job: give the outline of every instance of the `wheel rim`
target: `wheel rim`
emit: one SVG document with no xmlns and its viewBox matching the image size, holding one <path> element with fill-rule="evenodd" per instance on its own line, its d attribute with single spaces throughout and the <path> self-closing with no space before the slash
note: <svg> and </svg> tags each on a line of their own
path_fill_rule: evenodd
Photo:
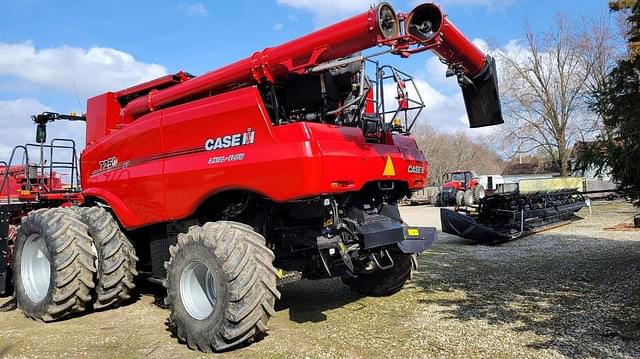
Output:
<svg viewBox="0 0 640 359">
<path fill-rule="evenodd" d="M 42 301 L 46 296 L 50 286 L 51 281 L 50 272 L 50 263 L 49 252 L 45 240 L 39 234 L 35 233 L 28 237 L 22 249 L 21 264 L 21 281 L 27 295 L 33 302 L 37 303 Z"/>
<path fill-rule="evenodd" d="M 214 276 L 207 265 L 201 261 L 195 261 L 188 264 L 182 272 L 180 280 L 180 293 L 183 305 L 190 316 L 198 320 L 203 320 L 210 316 L 214 309 L 216 302 L 216 297 Z"/>
</svg>

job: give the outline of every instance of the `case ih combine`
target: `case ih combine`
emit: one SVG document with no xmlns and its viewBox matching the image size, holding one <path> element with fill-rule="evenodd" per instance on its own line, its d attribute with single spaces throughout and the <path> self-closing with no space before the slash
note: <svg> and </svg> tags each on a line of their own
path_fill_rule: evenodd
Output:
<svg viewBox="0 0 640 359">
<path fill-rule="evenodd" d="M 171 308 L 170 324 L 180 340 L 201 351 L 224 350 L 263 337 L 279 294 L 277 285 L 303 278 L 313 279 L 339 276 L 353 289 L 366 294 L 388 295 L 400 290 L 411 274 L 414 255 L 431 246 L 436 229 L 406 226 L 400 217 L 396 201 L 426 185 L 427 162 L 409 132 L 422 103 L 406 97 L 412 79 L 395 68 L 378 64 L 359 52 L 374 47 L 405 58 L 428 49 L 436 53 L 461 84 L 471 128 L 502 123 L 494 62 L 470 42 L 434 4 L 421 4 L 409 13 L 398 14 L 384 2 L 362 14 L 281 45 L 265 49 L 235 63 L 197 77 L 181 72 L 116 92 L 110 92 L 88 99 L 86 118 L 86 147 L 80 158 L 81 192 L 45 191 L 33 199 L 2 204 L 4 263 L 11 261 L 17 306 L 28 316 L 43 321 L 57 320 L 91 307 L 104 308 L 126 302 L 138 274 L 167 287 L 166 304 Z M 398 102 L 395 110 L 383 103 L 384 84 L 393 80 Z M 8 224 L 19 226 L 16 243 L 7 243 Z M 403 126 L 387 118 L 402 114 L 408 119 Z M 364 66 L 374 64 L 375 78 L 367 77 Z M 62 201 L 47 200 L 49 194 L 61 197 Z M 48 121 L 38 121 L 40 134 Z M 49 114 L 50 118 L 61 119 L 61 115 Z"/>
</svg>

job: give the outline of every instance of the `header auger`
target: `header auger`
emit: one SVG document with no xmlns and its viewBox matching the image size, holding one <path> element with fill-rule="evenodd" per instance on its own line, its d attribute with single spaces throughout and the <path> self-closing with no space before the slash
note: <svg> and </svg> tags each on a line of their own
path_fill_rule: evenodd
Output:
<svg viewBox="0 0 640 359">
<path fill-rule="evenodd" d="M 353 289 L 365 294 L 390 295 L 401 289 L 412 273 L 415 255 L 427 249 L 435 239 L 435 228 L 411 227 L 402 221 L 396 202 L 426 185 L 429 165 L 409 131 L 423 105 L 411 76 L 360 52 L 376 47 L 405 58 L 429 49 L 437 54 L 462 86 L 471 128 L 502 123 L 494 62 L 458 31 L 436 5 L 423 3 L 407 14 L 396 12 L 385 2 L 359 15 L 281 45 L 259 51 L 242 60 L 197 77 L 182 71 L 116 92 L 108 92 L 88 99 L 86 147 L 81 156 L 81 198 L 66 204 L 72 208 L 43 208 L 28 213 L 5 211 L 8 224 L 20 225 L 15 243 L 11 242 L 15 291 L 19 307 L 30 317 L 47 321 L 63 318 L 90 306 L 103 308 L 126 303 L 136 276 L 166 285 L 171 327 L 189 347 L 203 351 L 224 350 L 263 337 L 280 293 L 276 287 L 300 279 L 339 277 Z M 392 80 L 398 104 L 385 106 L 383 91 Z M 77 271 L 78 276 L 62 283 L 69 270 Z M 376 66 L 373 79 L 366 73 L 367 64 Z M 61 255 L 75 258 L 71 264 L 62 260 Z M 404 114 L 405 126 L 396 118 Z"/>
</svg>

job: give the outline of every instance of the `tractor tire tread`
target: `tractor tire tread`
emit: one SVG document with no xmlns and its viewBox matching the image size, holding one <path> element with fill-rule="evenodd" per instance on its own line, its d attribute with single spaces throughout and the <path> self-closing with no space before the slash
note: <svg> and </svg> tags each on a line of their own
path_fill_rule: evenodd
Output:
<svg viewBox="0 0 640 359">
<path fill-rule="evenodd" d="M 206 352 L 227 350 L 247 342 L 258 340 L 264 336 L 267 330 L 267 321 L 274 313 L 275 300 L 280 298 L 280 293 L 276 288 L 276 271 L 272 264 L 274 254 L 266 247 L 264 238 L 249 226 L 234 222 L 220 221 L 207 223 L 202 226 L 192 226 L 187 233 L 178 235 L 178 243 L 170 248 L 171 258 L 166 264 L 168 275 L 164 284 L 169 293 L 164 302 L 173 309 L 169 320 L 171 328 L 181 342 L 185 342 L 192 349 Z M 185 325 L 174 308 L 171 294 L 173 286 L 179 286 L 179 283 L 172 283 L 172 272 L 176 265 L 174 261 L 181 251 L 193 244 L 207 247 L 219 263 L 225 275 L 228 296 L 223 318 L 209 329 L 206 335 L 201 335 Z"/>
<path fill-rule="evenodd" d="M 89 233 L 93 240 L 94 245 L 98 254 L 98 261 L 95 309 L 101 309 L 119 306 L 129 300 L 134 281 L 137 274 L 136 267 L 137 259 L 134 247 L 123 232 L 114 218 L 106 209 L 97 206 L 76 208 L 82 219 L 87 224 Z"/>
<path fill-rule="evenodd" d="M 93 254 L 84 249 L 91 246 L 91 239 L 88 233 L 88 229 L 76 212 L 68 208 L 44 208 L 31 212 L 23 218 L 19 229 L 17 242 L 26 240 L 32 233 L 39 233 L 45 240 L 50 248 L 54 270 L 50 287 L 46 297 L 38 305 L 26 304 L 18 293 L 18 307 L 29 317 L 33 319 L 46 322 L 58 320 L 79 312 L 83 312 L 91 300 L 91 291 L 94 286 L 94 276 L 96 271 Z M 20 268 L 22 258 L 15 258 L 13 272 L 17 273 Z"/>
</svg>

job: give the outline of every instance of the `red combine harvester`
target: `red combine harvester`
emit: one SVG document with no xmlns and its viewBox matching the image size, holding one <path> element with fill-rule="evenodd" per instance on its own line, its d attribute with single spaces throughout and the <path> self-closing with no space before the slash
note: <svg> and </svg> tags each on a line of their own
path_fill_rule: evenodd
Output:
<svg viewBox="0 0 640 359">
<path fill-rule="evenodd" d="M 375 47 L 404 58 L 429 49 L 449 66 L 448 74 L 456 76 L 462 88 L 471 128 L 503 123 L 498 95 L 494 61 L 465 38 L 435 4 L 423 4 L 406 14 L 397 14 L 389 4 L 383 3 L 359 15 L 284 44 L 259 51 L 245 59 L 197 77 L 181 72 L 116 92 L 110 92 L 88 99 L 86 147 L 81 156 L 81 207 L 40 209 L 35 211 L 5 211 L 9 223 L 20 223 L 13 258 L 13 280 L 18 307 L 33 318 L 50 322 L 87 309 L 114 306 L 127 300 L 137 274 L 167 287 L 166 304 L 171 308 L 170 324 L 180 340 L 201 351 L 224 350 L 262 337 L 280 294 L 276 286 L 303 278 L 315 279 L 339 276 L 354 290 L 371 295 L 388 295 L 400 290 L 411 275 L 415 255 L 427 249 L 435 239 L 435 228 L 409 227 L 401 220 L 396 201 L 427 184 L 428 164 L 409 132 L 424 104 L 408 93 L 415 86 L 410 76 L 390 66 L 380 64 L 360 52 Z M 383 91 L 392 81 L 396 86 L 398 106 L 385 105 Z M 367 77 L 366 66 L 373 66 L 376 79 Z"/>
</svg>

